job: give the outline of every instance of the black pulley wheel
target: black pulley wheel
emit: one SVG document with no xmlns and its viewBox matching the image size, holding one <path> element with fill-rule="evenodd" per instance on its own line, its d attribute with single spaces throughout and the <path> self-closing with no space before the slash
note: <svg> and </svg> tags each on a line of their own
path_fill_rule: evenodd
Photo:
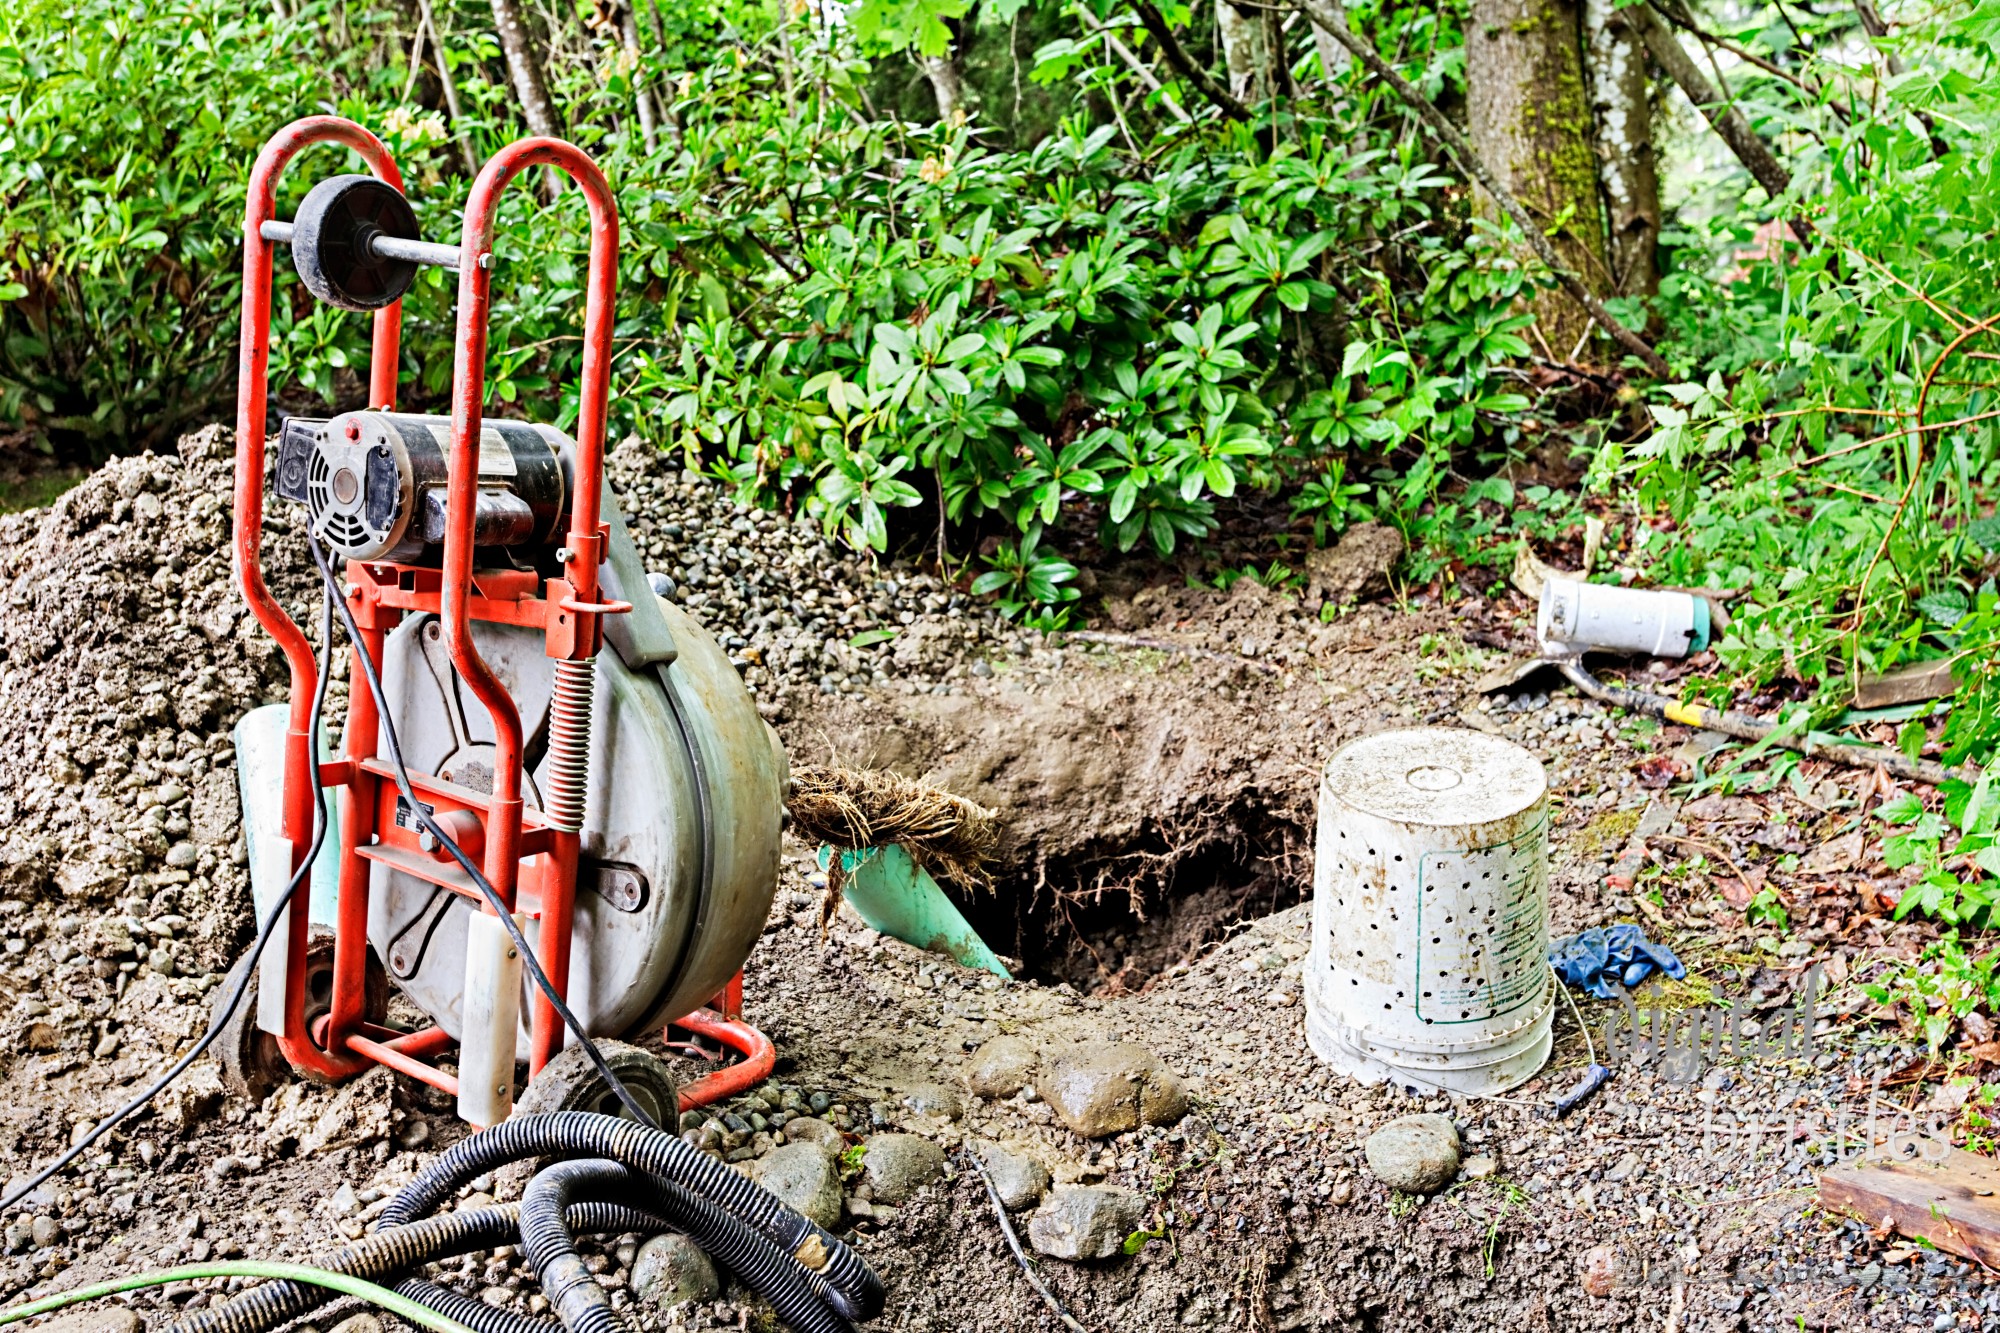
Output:
<svg viewBox="0 0 2000 1333">
<path fill-rule="evenodd" d="M 412 241 L 420 239 L 415 213 L 401 191 L 370 175 L 340 175 L 322 181 L 307 194 L 295 217 L 291 251 L 295 268 L 308 289 L 320 300 L 348 310 L 370 311 L 386 307 L 401 297 L 413 281 L 418 266 L 413 261 L 378 256 L 371 247 L 376 236 Z"/>
</svg>

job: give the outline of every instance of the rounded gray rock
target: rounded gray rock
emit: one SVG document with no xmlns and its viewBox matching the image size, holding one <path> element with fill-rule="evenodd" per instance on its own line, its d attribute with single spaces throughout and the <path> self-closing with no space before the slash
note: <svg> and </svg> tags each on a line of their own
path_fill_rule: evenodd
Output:
<svg viewBox="0 0 2000 1333">
<path fill-rule="evenodd" d="M 792 1144 L 809 1144 L 820 1148 L 830 1155 L 836 1155 L 841 1151 L 842 1143 L 841 1132 L 829 1122 L 812 1116 L 797 1116 L 787 1121 L 782 1130 L 785 1141 Z"/>
<path fill-rule="evenodd" d="M 1121 1254 L 1127 1237 L 1140 1228 L 1144 1214 L 1144 1200 L 1133 1191 L 1111 1186 L 1078 1186 L 1059 1188 L 1050 1193 L 1028 1224 L 1030 1244 L 1037 1252 L 1050 1257 L 1073 1261 L 1109 1259 Z"/>
<path fill-rule="evenodd" d="M 964 1071 L 964 1079 L 971 1092 L 984 1099 L 1009 1098 L 1028 1085 L 1033 1078 L 1039 1062 L 1035 1048 L 1023 1038 L 1004 1035 L 989 1039 L 974 1052 Z"/>
<path fill-rule="evenodd" d="M 1444 1115 L 1416 1114 L 1392 1120 L 1374 1132 L 1365 1143 L 1365 1153 L 1370 1169 L 1384 1183 L 1409 1194 L 1429 1194 L 1443 1188 L 1457 1176 L 1460 1163 L 1460 1141 L 1455 1126 Z"/>
<path fill-rule="evenodd" d="M 962 1100 L 955 1091 L 935 1083 L 921 1083 L 912 1086 L 905 1091 L 902 1098 L 904 1105 L 917 1114 L 937 1119 L 954 1121 L 962 1118 L 964 1111 Z"/>
<path fill-rule="evenodd" d="M 1148 1048 L 1129 1042 L 1084 1043 L 1049 1053 L 1035 1084 L 1037 1092 L 1070 1130 L 1086 1138 L 1105 1138 L 1146 1125 L 1170 1125 L 1181 1119 L 1188 1111 L 1188 1099 L 1177 1076 Z"/>
<path fill-rule="evenodd" d="M 707 1302 L 716 1298 L 722 1286 L 712 1260 L 694 1241 L 685 1235 L 670 1233 L 652 1237 L 640 1247 L 632 1263 L 630 1285 L 635 1296 L 657 1308 L 689 1302 Z"/>
<path fill-rule="evenodd" d="M 872 1136 L 865 1141 L 862 1162 L 863 1173 L 875 1201 L 895 1205 L 903 1204 L 919 1189 L 943 1173 L 946 1160 L 944 1150 L 937 1144 L 919 1136 L 899 1133 L 885 1133 Z"/>
<path fill-rule="evenodd" d="M 973 1144 L 973 1150 L 1007 1210 L 1016 1210 L 1036 1204 L 1051 1186 L 1051 1173 L 1042 1162 L 1015 1146 L 981 1141 Z"/>
<path fill-rule="evenodd" d="M 752 1168 L 754 1181 L 792 1208 L 823 1228 L 830 1229 L 838 1224 L 842 1213 L 843 1197 L 840 1180 L 830 1155 L 818 1144 L 798 1143 L 778 1147 L 756 1162 Z"/>
</svg>

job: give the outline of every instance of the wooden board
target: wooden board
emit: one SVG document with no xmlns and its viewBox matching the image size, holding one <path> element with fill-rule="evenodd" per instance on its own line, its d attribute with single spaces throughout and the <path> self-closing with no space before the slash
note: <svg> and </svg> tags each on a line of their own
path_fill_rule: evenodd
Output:
<svg viewBox="0 0 2000 1333">
<path fill-rule="evenodd" d="M 2000 1264 L 2000 1162 L 1954 1148 L 1943 1160 L 1885 1161 L 1864 1159 L 1834 1167 L 1819 1176 L 1819 1199 L 1826 1208 L 1853 1216 L 1876 1230 L 1886 1225 L 1908 1238 L 1929 1240 L 1936 1248 L 1991 1267 Z"/>
<path fill-rule="evenodd" d="M 1883 674 L 1863 676 L 1858 682 L 1854 703 L 1856 709 L 1872 709 L 1924 701 L 1949 696 L 1956 690 L 1951 659 L 1938 659 L 1914 664 Z"/>
</svg>

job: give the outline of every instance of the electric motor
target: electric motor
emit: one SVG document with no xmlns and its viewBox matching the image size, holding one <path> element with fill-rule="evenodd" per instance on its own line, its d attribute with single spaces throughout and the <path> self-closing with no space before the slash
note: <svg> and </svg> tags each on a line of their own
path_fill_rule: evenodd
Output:
<svg viewBox="0 0 2000 1333">
<path fill-rule="evenodd" d="M 362 411 L 323 420 L 289 418 L 280 433 L 276 489 L 281 496 L 307 506 L 309 525 L 334 552 L 347 559 L 410 564 L 435 560 L 441 552 L 446 526 L 452 422 L 449 417 Z M 477 460 L 478 484 L 473 530 L 475 548 L 506 548 L 521 554 L 552 545 L 560 535 L 571 490 L 569 464 L 574 442 L 554 428 L 523 422 L 488 419 L 482 423 Z"/>
</svg>

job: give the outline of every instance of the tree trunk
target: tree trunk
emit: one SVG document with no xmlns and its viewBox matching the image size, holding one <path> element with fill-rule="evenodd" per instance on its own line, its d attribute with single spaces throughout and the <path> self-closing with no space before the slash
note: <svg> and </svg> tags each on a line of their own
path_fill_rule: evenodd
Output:
<svg viewBox="0 0 2000 1333">
<path fill-rule="evenodd" d="M 1466 174 L 1478 182 L 1506 216 L 1521 229 L 1531 251 L 1556 278 L 1566 292 L 1619 343 L 1639 358 L 1653 375 L 1663 379 L 1673 374 L 1672 368 L 1643 337 L 1622 325 L 1580 275 L 1567 265 L 1544 233 L 1536 228 L 1528 212 L 1453 121 L 1381 56 L 1380 52 L 1348 26 L 1343 16 L 1323 0 L 1297 0 L 1298 6 L 1317 26 L 1331 35 L 1421 118 Z M 1150 0 L 1132 0 L 1143 5 Z"/>
<path fill-rule="evenodd" d="M 469 178 L 476 176 L 480 165 L 468 134 L 464 128 L 461 105 L 456 85 L 429 0 L 418 0 L 420 20 L 429 38 L 452 130 Z"/>
<path fill-rule="evenodd" d="M 639 40 L 639 32 L 634 4 L 627 3 L 622 13 L 621 32 L 622 44 L 633 66 L 631 76 L 634 98 L 643 142 L 648 153 L 652 153 L 657 148 L 657 119 L 649 90 L 644 77 L 643 57 Z"/>
<path fill-rule="evenodd" d="M 1648 4 L 1641 3 L 1622 11 L 1638 29 L 1655 60 L 1708 121 L 1774 203 L 1788 191 L 1792 179 L 1738 109 L 1714 89 L 1664 21 Z M 1803 243 L 1810 234 L 1809 228 L 1796 218 L 1791 221 L 1792 229 Z"/>
<path fill-rule="evenodd" d="M 919 56 L 921 66 L 933 89 L 938 108 L 938 117 L 941 122 L 949 122 L 963 103 L 963 87 L 960 74 L 952 54 L 940 56 Z"/>
<path fill-rule="evenodd" d="M 543 69 L 517 0 L 490 0 L 498 36 L 525 122 L 532 135 L 558 137 L 560 130 Z"/>
<path fill-rule="evenodd" d="M 1599 297 L 1610 291 L 1598 194 L 1597 163 L 1591 143 L 1589 101 L 1584 86 L 1577 0 L 1472 0 L 1466 59 L 1470 137 L 1478 153 L 1548 236 L 1561 261 Z M 1538 336 L 1551 360 L 1570 361 L 1584 353 L 1590 328 L 1589 315 L 1556 292 L 1545 292 L 1534 304 Z M 1482 197 L 1481 205 L 1490 215 L 1497 211 L 1495 201 Z"/>
<path fill-rule="evenodd" d="M 1241 101 L 1254 105 L 1270 95 L 1261 78 L 1270 62 L 1262 15 L 1257 11 L 1240 10 L 1229 0 L 1216 0 L 1217 32 L 1228 73 L 1228 87 L 1231 94 Z"/>
<path fill-rule="evenodd" d="M 1316 24 L 1312 24 L 1312 30 L 1322 69 L 1322 82 L 1330 86 L 1346 74 L 1353 57 L 1328 31 Z M 1328 9 L 1345 19 L 1345 10 L 1343 0 L 1328 0 Z"/>
<path fill-rule="evenodd" d="M 1606 215 L 1607 253 L 1616 294 L 1652 296 L 1658 293 L 1657 244 L 1662 218 L 1644 39 L 1631 23 L 1629 11 L 1616 9 L 1613 0 L 1586 0 L 1585 17 L 1588 55 L 1599 164 L 1598 176 Z"/>
</svg>

